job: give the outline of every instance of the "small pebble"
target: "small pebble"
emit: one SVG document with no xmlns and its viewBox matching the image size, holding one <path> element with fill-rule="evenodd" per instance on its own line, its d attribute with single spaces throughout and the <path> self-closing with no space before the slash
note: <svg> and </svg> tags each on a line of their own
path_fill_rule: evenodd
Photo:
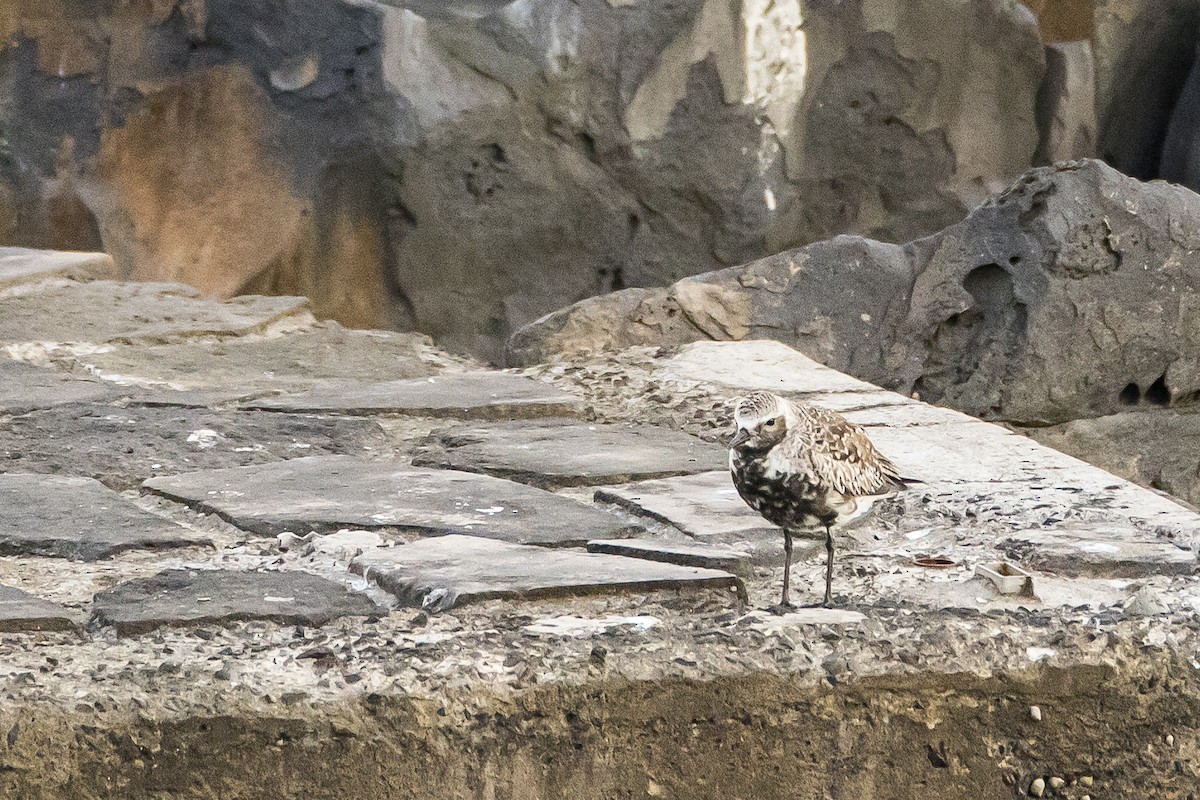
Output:
<svg viewBox="0 0 1200 800">
<path fill-rule="evenodd" d="M 1165 741 L 1168 746 L 1174 746 L 1174 737 L 1170 734 L 1166 734 Z"/>
<path fill-rule="evenodd" d="M 1045 789 L 1045 780 L 1042 778 L 1037 778 L 1032 781 L 1027 794 L 1030 796 L 1039 798 L 1043 796 Z"/>
<path fill-rule="evenodd" d="M 1060 790 L 1065 786 L 1066 782 L 1063 778 L 1059 777 L 1051 777 L 1049 780 L 1049 785 L 1051 789 L 1056 790 Z"/>
<path fill-rule="evenodd" d="M 1078 781 L 1079 784 L 1086 787 L 1091 787 L 1093 784 L 1093 777 L 1089 775 L 1085 776 L 1081 776 Z"/>
<path fill-rule="evenodd" d="M 1042 721 L 1042 714 L 1041 710 L 1039 706 L 1034 705 L 1030 707 L 1030 714 L 1031 718 L 1035 721 Z"/>
</svg>

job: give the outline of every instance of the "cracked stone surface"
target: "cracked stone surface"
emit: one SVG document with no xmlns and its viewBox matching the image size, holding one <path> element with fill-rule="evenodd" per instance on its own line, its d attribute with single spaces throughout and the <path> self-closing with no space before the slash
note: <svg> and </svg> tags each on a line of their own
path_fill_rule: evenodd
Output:
<svg viewBox="0 0 1200 800">
<path fill-rule="evenodd" d="M 112 258 L 107 254 L 99 253 L 33 250 L 19 247 L 0 247 L 0 291 L 15 286 L 58 278 L 91 279 L 112 277 L 115 270 Z"/>
<path fill-rule="evenodd" d="M 129 393 L 99 381 L 81 380 L 61 373 L 53 369 L 0 359 L 0 415 L 15 415 L 71 403 L 105 403 L 113 401 Z"/>
<path fill-rule="evenodd" d="M 679 566 L 638 559 L 518 545 L 470 536 L 452 535 L 367 552 L 354 559 L 351 569 L 375 581 L 404 604 L 440 610 L 489 599 L 537 599 L 624 591 L 643 592 L 665 589 L 693 589 L 699 587 L 740 591 L 741 580 L 723 571 Z"/>
<path fill-rule="evenodd" d="M 288 317 L 309 317 L 305 298 L 246 296 L 223 302 L 201 299 L 198 291 L 181 285 L 149 283 L 118 283 L 107 281 L 95 281 L 90 283 L 62 282 L 35 287 L 26 292 L 0 294 L 0 346 L 34 342 L 82 342 L 99 344 L 113 342 L 157 343 L 205 335 L 236 335 L 265 330 L 270 324 Z"/>
<path fill-rule="evenodd" d="M 435 431 L 426 446 L 413 458 L 414 465 L 480 472 L 549 488 L 617 483 L 705 471 L 720 467 L 728 458 L 726 449 L 677 431 L 645 426 L 586 424 L 563 420 L 510 422 L 463 426 Z"/>
<path fill-rule="evenodd" d="M 122 635 L 135 635 L 163 626 L 212 623 L 219 624 L 241 620 L 265 620 L 290 625 L 319 626 L 343 616 L 370 616 L 383 611 L 368 598 L 330 580 L 300 571 L 167 570 L 155 576 L 128 581 L 96 595 L 91 623 L 98 626 L 111 626 Z"/>
<path fill-rule="evenodd" d="M 574 415 L 581 409 L 578 399 L 545 383 L 509 373 L 476 371 L 446 374 L 430 378 L 372 383 L 347 383 L 340 386 L 319 388 L 308 392 L 253 401 L 246 408 L 300 412 L 319 412 L 349 414 L 395 414 L 476 419 L 504 419 Z"/>
<path fill-rule="evenodd" d="M 148 480 L 144 486 L 151 492 L 221 516 L 238 527 L 267 536 L 282 532 L 335 531 L 340 528 L 391 528 L 428 535 L 463 533 L 521 543 L 552 545 L 582 545 L 590 539 L 623 537 L 637 526 L 576 501 L 529 486 L 489 476 L 456 471 L 416 469 L 397 464 L 368 462 L 348 457 L 330 456 L 305 458 L 261 466 L 197 472 Z"/>
<path fill-rule="evenodd" d="M 10 633 L 24 631 L 45 631 L 70 630 L 77 627 L 78 623 L 74 615 L 62 606 L 39 598 L 18 589 L 0 584 L 0 633 Z"/>
<path fill-rule="evenodd" d="M 139 508 L 91 478 L 23 474 L 0 474 L 0 554 L 21 556 L 44 556 L 88 560 L 105 558 L 127 550 L 174 548 L 209 544 L 208 537 Z"/>
<path fill-rule="evenodd" d="M 0 421 L 0 470 L 47 473 L 67 473 L 95 478 L 118 490 L 137 488 L 144 479 L 202 469 L 269 463 L 284 459 L 329 454 L 389 454 L 392 448 L 382 429 L 371 420 L 351 418 L 328 418 L 261 412 L 214 411 L 203 409 L 118 407 L 89 405 L 69 405 Z"/>
</svg>

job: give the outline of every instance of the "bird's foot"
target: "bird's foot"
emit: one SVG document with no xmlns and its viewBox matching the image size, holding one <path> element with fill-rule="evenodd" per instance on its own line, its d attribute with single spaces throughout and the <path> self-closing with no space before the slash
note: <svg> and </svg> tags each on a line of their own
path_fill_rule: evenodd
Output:
<svg viewBox="0 0 1200 800">
<path fill-rule="evenodd" d="M 821 608 L 830 609 L 834 607 L 834 603 L 829 599 L 819 602 L 801 605 L 799 608 L 810 609 Z"/>
<path fill-rule="evenodd" d="M 795 610 L 799 607 L 795 604 L 790 602 L 781 602 L 781 603 L 771 606 L 766 609 L 768 612 L 777 616 L 785 614 Z"/>
</svg>

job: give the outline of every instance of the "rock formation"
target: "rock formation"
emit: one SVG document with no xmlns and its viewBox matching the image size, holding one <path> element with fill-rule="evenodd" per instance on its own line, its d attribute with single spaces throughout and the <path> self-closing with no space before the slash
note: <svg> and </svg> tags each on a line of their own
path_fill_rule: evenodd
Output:
<svg viewBox="0 0 1200 800">
<path fill-rule="evenodd" d="M 678 4 L 547 0 L 453 2 L 159 0 L 80 13 L 73 2 L 56 0 L 2 14 L 5 86 L 0 190 L 0 243 L 107 249 L 126 278 L 183 280 L 217 296 L 250 290 L 308 294 L 316 312 L 350 325 L 421 329 L 454 348 L 494 359 L 510 331 L 555 308 L 612 289 L 663 284 L 848 231 L 899 242 L 943 228 L 1028 166 L 1039 143 L 1034 106 L 1045 63 L 1033 16 L 1022 7 L 993 0 L 818 3 L 694 0 Z"/>
<path fill-rule="evenodd" d="M 513 363 L 531 363 L 556 353 L 710 339 L 774 338 L 783 341 L 836 369 L 979 416 L 1022 423 L 1049 424 L 1122 411 L 1142 401 L 1164 405 L 1188 404 L 1200 396 L 1200 311 L 1194 298 L 1200 283 L 1199 197 L 1185 189 L 1160 182 L 1141 183 L 1093 160 L 1035 169 L 957 224 L 935 235 L 901 246 L 842 236 L 737 267 L 690 278 L 659 290 L 631 290 L 589 300 L 548 316 L 516 333 L 509 346 Z"/>
</svg>

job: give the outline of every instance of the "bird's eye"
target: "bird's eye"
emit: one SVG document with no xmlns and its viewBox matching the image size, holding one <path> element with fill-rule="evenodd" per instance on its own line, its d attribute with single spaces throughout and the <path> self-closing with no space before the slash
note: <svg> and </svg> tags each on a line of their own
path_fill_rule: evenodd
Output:
<svg viewBox="0 0 1200 800">
<path fill-rule="evenodd" d="M 777 425 L 777 420 L 773 418 L 769 420 L 764 423 L 764 427 L 769 428 L 773 428 Z"/>
</svg>

